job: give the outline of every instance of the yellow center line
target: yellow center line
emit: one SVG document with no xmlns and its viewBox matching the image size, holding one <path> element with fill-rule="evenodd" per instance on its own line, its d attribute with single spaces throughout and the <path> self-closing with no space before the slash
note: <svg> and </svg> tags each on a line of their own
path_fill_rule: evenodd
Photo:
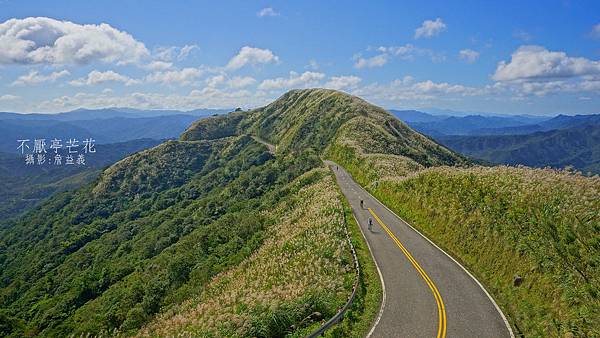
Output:
<svg viewBox="0 0 600 338">
<path fill-rule="evenodd" d="M 437 288 L 431 279 L 410 253 L 399 240 L 375 213 L 370 207 L 368 209 L 370 213 L 388 234 L 397 245 L 428 285 L 433 294 L 437 304 L 439 325 L 438 324 L 437 338 L 446 338 L 446 313 L 443 300 Z"/>
</svg>

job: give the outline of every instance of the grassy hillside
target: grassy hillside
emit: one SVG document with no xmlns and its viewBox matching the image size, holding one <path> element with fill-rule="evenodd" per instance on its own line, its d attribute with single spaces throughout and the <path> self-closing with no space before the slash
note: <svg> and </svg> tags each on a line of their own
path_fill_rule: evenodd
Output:
<svg viewBox="0 0 600 338">
<path fill-rule="evenodd" d="M 355 179 L 389 207 L 416 226 L 461 261 L 488 287 L 519 333 L 527 337 L 562 337 L 570 335 L 589 337 L 600 335 L 600 295 L 598 287 L 600 283 L 600 244 L 598 235 L 600 231 L 600 180 L 573 173 L 549 170 L 503 167 L 441 167 L 427 168 L 410 158 L 390 153 L 381 154 L 368 151 L 354 141 L 361 128 L 345 133 L 341 132 L 328 153 L 329 157 L 349 169 Z M 513 282 L 517 276 L 523 279 L 522 285 L 516 287 Z M 362 129 L 368 135 L 373 129 Z"/>
<path fill-rule="evenodd" d="M 600 244 L 598 234 L 600 230 L 600 179 L 561 172 L 510 167 L 457 169 L 444 167 L 425 170 L 404 180 L 383 180 L 373 191 L 382 201 L 418 226 L 439 243 L 454 253 L 492 289 L 501 305 L 516 324 L 517 331 L 527 336 L 562 337 L 570 333 L 583 337 L 600 336 L 600 268 Z M 523 277 L 523 285 L 515 286 L 515 276 Z"/>
<path fill-rule="evenodd" d="M 263 146 L 246 135 L 212 141 L 170 142 L 120 161 L 105 171 L 97 182 L 74 193 L 58 194 L 38 210 L 29 213 L 15 224 L 0 233 L 1 292 L 2 318 L 13 323 L 2 334 L 57 336 L 82 332 L 111 332 L 115 328 L 127 333 L 138 328 L 163 308 L 179 303 L 197 293 L 214 275 L 240 262 L 258 248 L 266 237 L 267 226 L 280 221 L 268 212 L 280 200 L 286 200 L 292 192 L 286 186 L 296 178 L 321 162 L 316 158 L 300 156 L 274 159 Z M 306 311 L 314 310 L 310 303 Z"/>
<path fill-rule="evenodd" d="M 140 332 L 140 336 L 163 336 L 179 334 L 189 336 L 213 336 L 276 337 L 294 333 L 294 325 L 312 316 L 317 320 L 333 316 L 339 304 L 343 304 L 348 295 L 347 291 L 354 281 L 353 264 L 344 232 L 343 210 L 335 188 L 335 182 L 326 169 L 316 169 L 305 174 L 286 188 L 290 190 L 288 198 L 280 200 L 263 213 L 278 221 L 266 230 L 264 243 L 255 253 L 234 268 L 212 279 L 200 295 L 189 300 L 160 316 Z"/>
<path fill-rule="evenodd" d="M 512 165 L 519 164 L 536 167 L 545 167 L 564 168 L 568 166 L 572 166 L 583 172 L 600 173 L 600 124 L 596 123 L 577 127 L 523 135 L 477 136 L 471 136 L 440 138 L 440 141 L 455 150 L 471 156 L 495 163 L 511 164 Z"/>
</svg>

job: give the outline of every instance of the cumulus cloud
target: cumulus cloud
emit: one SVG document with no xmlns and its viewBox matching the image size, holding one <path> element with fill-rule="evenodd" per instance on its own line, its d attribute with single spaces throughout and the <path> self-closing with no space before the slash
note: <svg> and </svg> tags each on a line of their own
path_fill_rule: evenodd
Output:
<svg viewBox="0 0 600 338">
<path fill-rule="evenodd" d="M 279 77 L 279 78 L 263 80 L 259 87 L 260 90 L 268 90 L 288 88 L 299 88 L 304 87 L 313 86 L 319 83 L 326 76 L 323 73 L 307 71 L 301 74 L 296 73 L 298 72 L 291 71 L 288 78 Z"/>
<path fill-rule="evenodd" d="M 207 87 L 200 89 L 195 89 L 186 94 L 174 94 L 156 93 L 136 92 L 129 94 L 116 96 L 109 92 L 105 93 L 79 93 L 72 95 L 61 96 L 32 105 L 31 111 L 46 111 L 50 112 L 70 110 L 80 108 L 129 107 L 143 109 L 178 109 L 185 110 L 196 109 L 200 107 L 209 108 L 253 107 L 264 105 L 274 99 L 259 92 L 244 90 L 225 91 L 214 88 Z"/>
<path fill-rule="evenodd" d="M 479 58 L 480 54 L 479 52 L 469 49 L 463 49 L 459 51 L 459 58 L 467 63 L 473 63 Z"/>
<path fill-rule="evenodd" d="M 0 101 L 6 102 L 7 101 L 14 101 L 19 99 L 20 97 L 18 96 L 7 94 L 0 96 Z"/>
<path fill-rule="evenodd" d="M 494 81 L 548 81 L 554 79 L 565 79 L 584 76 L 596 78 L 600 75 L 600 62 L 591 60 L 581 57 L 570 57 L 564 52 L 560 52 L 550 51 L 543 47 L 530 45 L 531 46 L 521 46 L 511 55 L 511 62 L 501 61 L 492 77 Z"/>
<path fill-rule="evenodd" d="M 54 82 L 59 79 L 66 76 L 70 75 L 69 71 L 65 70 L 53 72 L 49 74 L 44 75 L 35 70 L 31 70 L 28 74 L 18 77 L 12 84 L 12 86 L 34 85 L 46 82 Z"/>
<path fill-rule="evenodd" d="M 335 76 L 331 77 L 327 83 L 325 83 L 324 87 L 338 90 L 342 89 L 353 88 L 357 86 L 361 82 L 361 78 L 356 76 L 350 75 L 352 76 Z"/>
<path fill-rule="evenodd" d="M 141 83 L 140 81 L 115 72 L 111 70 L 103 72 L 97 70 L 93 70 L 84 78 L 80 78 L 69 82 L 72 86 L 96 85 L 108 82 L 120 82 L 128 86 Z"/>
<path fill-rule="evenodd" d="M 273 17 L 278 16 L 281 14 L 277 12 L 273 9 L 274 8 L 268 7 L 261 9 L 257 14 L 258 17 Z"/>
<path fill-rule="evenodd" d="M 356 54 L 354 57 L 355 62 L 354 67 L 359 69 L 362 68 L 371 68 L 384 66 L 387 62 L 393 58 L 397 58 L 401 60 L 408 61 L 414 60 L 418 57 L 424 57 L 428 58 L 433 62 L 442 62 L 446 60 L 445 54 L 435 52 L 429 49 L 417 47 L 411 44 L 407 44 L 402 46 L 381 46 L 377 48 L 368 48 L 366 52 L 375 51 L 380 54 L 370 57 L 364 57 L 360 54 Z"/>
<path fill-rule="evenodd" d="M 407 61 L 411 61 L 418 57 L 426 57 L 430 59 L 434 62 L 441 62 L 445 60 L 445 55 L 441 53 L 437 53 L 429 49 L 417 47 L 411 44 L 406 44 L 402 46 L 380 46 L 376 50 L 387 55 L 391 56 Z"/>
<path fill-rule="evenodd" d="M 198 46 L 194 44 L 195 45 L 186 45 L 180 48 L 179 53 L 177 57 L 178 60 L 183 60 L 189 57 L 189 56 L 193 51 L 198 50 L 199 50 L 199 47 Z"/>
<path fill-rule="evenodd" d="M 199 50 L 199 47 L 194 44 L 192 45 L 184 45 L 183 47 L 173 46 L 163 47 L 165 46 L 158 47 L 153 50 L 152 56 L 155 60 L 167 62 L 177 61 L 181 61 L 189 57 L 194 51 Z"/>
<path fill-rule="evenodd" d="M 227 81 L 228 86 L 232 88 L 242 88 L 250 86 L 256 83 L 256 79 L 253 78 L 248 76 L 244 77 L 241 77 L 237 76 Z"/>
<path fill-rule="evenodd" d="M 174 85 L 190 85 L 205 73 L 203 69 L 190 67 L 176 70 L 162 71 L 158 71 L 148 75 L 145 78 L 147 82 L 156 83 L 160 83 Z"/>
<path fill-rule="evenodd" d="M 446 30 L 447 28 L 446 24 L 443 22 L 441 18 L 438 18 L 434 20 L 425 20 L 420 27 L 415 30 L 414 39 L 424 38 L 430 38 L 438 35 L 442 32 Z"/>
<path fill-rule="evenodd" d="M 483 89 L 444 82 L 435 82 L 430 80 L 420 81 L 415 81 L 415 79 L 409 76 L 405 76 L 404 78 L 395 80 L 389 83 L 384 84 L 374 83 L 357 89 L 353 91 L 354 94 L 367 97 L 377 101 L 398 103 L 417 100 L 426 101 L 435 99 L 440 100 L 444 99 L 451 100 L 462 97 L 468 97 L 482 95 L 487 92 Z"/>
<path fill-rule="evenodd" d="M 153 61 L 143 67 L 145 68 L 152 71 L 157 71 L 169 69 L 173 67 L 173 63 L 169 62 L 161 61 Z"/>
<path fill-rule="evenodd" d="M 420 49 L 416 47 L 411 44 L 407 44 L 403 46 L 388 46 L 390 47 L 382 46 L 377 48 L 378 51 L 384 53 L 393 55 L 405 60 L 410 60 L 414 59 L 415 53 L 421 53 L 425 50 Z"/>
<path fill-rule="evenodd" d="M 216 87 L 225 82 L 226 81 L 226 77 L 222 74 L 214 76 L 213 76 L 206 79 L 205 81 L 208 87 Z"/>
<path fill-rule="evenodd" d="M 107 24 L 77 24 L 67 21 L 61 21 L 45 17 L 30 17 L 22 19 L 10 19 L 0 24 L 0 64 L 86 64 L 94 62 L 125 64 L 137 63 L 149 54 L 144 44 L 134 39 L 130 34 L 118 30 Z"/>
<path fill-rule="evenodd" d="M 279 58 L 271 50 L 252 47 L 248 46 L 243 46 L 238 54 L 233 57 L 227 64 L 226 69 L 231 70 L 236 70 L 245 66 L 246 65 L 253 65 L 260 64 L 275 63 L 279 61 Z"/>
<path fill-rule="evenodd" d="M 386 64 L 388 60 L 388 55 L 386 54 L 380 54 L 375 56 L 367 58 L 363 58 L 362 56 L 358 55 L 354 57 L 355 60 L 354 67 L 358 69 L 367 68 L 380 67 Z"/>
<path fill-rule="evenodd" d="M 252 77 L 247 76 L 243 77 L 241 76 L 237 76 L 230 78 L 225 74 L 219 74 L 214 76 L 208 77 L 205 81 L 206 85 L 211 88 L 222 87 L 226 87 L 236 89 L 247 87 L 256 83 L 256 79 Z"/>
</svg>

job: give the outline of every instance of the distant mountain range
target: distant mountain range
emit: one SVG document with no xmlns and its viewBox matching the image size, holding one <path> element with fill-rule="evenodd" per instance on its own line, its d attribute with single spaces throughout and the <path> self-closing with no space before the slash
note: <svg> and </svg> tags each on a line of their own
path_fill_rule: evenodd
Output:
<svg viewBox="0 0 600 338">
<path fill-rule="evenodd" d="M 163 141 L 146 138 L 119 143 L 97 145 L 94 155 L 86 156 L 86 165 L 60 166 L 51 165 L 47 166 L 33 165 L 25 165 L 23 157 L 12 153 L 0 153 L 0 218 L 5 219 L 26 210 L 33 208 L 45 198 L 57 192 L 74 189 L 97 178 L 102 169 L 131 154 L 160 144 Z"/>
<path fill-rule="evenodd" d="M 15 153 L 18 145 L 17 140 L 46 138 L 47 140 L 55 138 L 65 140 L 72 138 L 80 140 L 92 137 L 99 145 L 145 138 L 149 138 L 158 140 L 172 138 L 178 136 L 194 121 L 200 118 L 230 111 L 221 109 L 201 109 L 189 111 L 159 110 L 140 110 L 125 108 L 108 108 L 110 109 L 87 110 L 83 109 L 57 114 L 38 114 L 0 113 L 0 152 Z"/>
<path fill-rule="evenodd" d="M 436 115 L 412 110 L 399 111 L 391 110 L 393 114 L 417 130 L 432 137 L 452 149 L 472 157 L 490 162 L 515 165 L 519 164 L 536 167 L 549 167 L 562 168 L 571 166 L 586 173 L 600 173 L 600 114 L 582 115 L 560 115 L 553 117 L 540 117 L 527 115 L 513 116 L 489 116 L 479 115 L 457 116 Z"/>
<path fill-rule="evenodd" d="M 391 110 L 390 112 L 398 118 L 417 130 L 432 136 L 455 135 L 487 135 L 491 133 L 498 134 L 505 133 L 506 128 L 517 128 L 527 126 L 534 126 L 549 120 L 552 117 L 547 117 L 528 115 L 516 115 L 512 116 L 504 115 L 467 115 L 463 116 L 449 115 L 438 115 L 412 110 Z"/>
<path fill-rule="evenodd" d="M 0 112 L 0 218 L 10 217 L 33 207 L 48 196 L 56 192 L 73 189 L 91 181 L 97 177 L 101 169 L 135 152 L 152 147 L 168 139 L 177 137 L 193 122 L 204 117 L 223 114 L 231 110 L 213 109 L 201 109 L 189 111 L 161 110 L 141 110 L 126 108 L 109 108 L 93 110 L 82 109 L 56 114 L 27 114 Z M 92 156 L 86 156 L 86 166 L 27 166 L 24 162 L 24 157 L 17 149 L 20 140 L 27 139 L 31 140 L 29 146 L 33 147 L 33 140 L 45 138 L 47 147 L 54 138 L 60 139 L 64 145 L 68 139 L 78 139 L 80 146 L 85 138 L 93 138 L 98 147 Z"/>
<path fill-rule="evenodd" d="M 62 121 L 91 120 L 117 118 L 141 118 L 165 116 L 184 115 L 200 117 L 226 113 L 234 109 L 199 109 L 186 111 L 172 110 L 144 110 L 129 108 L 122 108 L 116 107 L 114 108 L 92 109 L 79 109 L 71 111 L 58 113 L 28 113 L 0 112 L 0 120 L 45 120 Z"/>
</svg>

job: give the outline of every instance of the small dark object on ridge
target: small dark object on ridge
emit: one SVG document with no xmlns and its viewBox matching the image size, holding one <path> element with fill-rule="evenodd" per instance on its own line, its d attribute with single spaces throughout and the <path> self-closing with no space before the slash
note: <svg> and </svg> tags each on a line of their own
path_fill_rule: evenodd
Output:
<svg viewBox="0 0 600 338">
<path fill-rule="evenodd" d="M 524 279 L 523 278 L 523 277 L 516 275 L 513 280 L 513 286 L 518 287 L 522 284 Z"/>
</svg>

